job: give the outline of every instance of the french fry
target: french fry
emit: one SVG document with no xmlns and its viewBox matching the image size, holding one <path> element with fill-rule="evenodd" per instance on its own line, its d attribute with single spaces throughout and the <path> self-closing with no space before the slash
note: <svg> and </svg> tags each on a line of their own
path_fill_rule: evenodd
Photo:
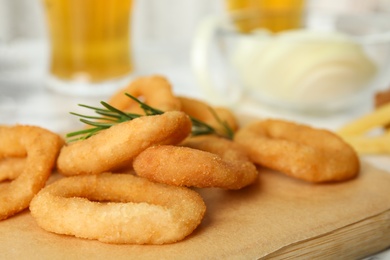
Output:
<svg viewBox="0 0 390 260">
<path fill-rule="evenodd" d="M 386 134 L 379 136 L 368 137 L 366 136 L 352 136 L 344 137 L 344 140 L 348 143 L 360 154 L 381 154 L 390 153 L 390 133 L 386 133 Z"/>
<path fill-rule="evenodd" d="M 340 136 L 344 137 L 348 137 L 352 136 L 361 135 L 376 127 L 382 127 L 390 123 L 390 102 L 378 108 L 372 112 L 353 121 L 343 127 L 337 132 Z"/>
</svg>

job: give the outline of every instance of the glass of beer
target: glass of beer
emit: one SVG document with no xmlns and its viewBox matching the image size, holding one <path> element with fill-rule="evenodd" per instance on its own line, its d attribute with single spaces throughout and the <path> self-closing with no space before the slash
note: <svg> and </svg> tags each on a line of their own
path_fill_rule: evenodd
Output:
<svg viewBox="0 0 390 260">
<path fill-rule="evenodd" d="M 131 47 L 131 19 L 133 0 L 43 0 L 48 29 L 51 50 L 50 61 L 50 71 L 47 81 L 47 87 L 61 93 L 82 96 L 96 96 L 108 94 L 128 81 L 133 69 Z"/>
<path fill-rule="evenodd" d="M 300 28 L 303 24 L 303 14 L 305 2 L 304 0 L 226 0 L 226 9 L 233 20 L 235 25 L 241 32 L 247 33 L 256 29 L 265 28 L 273 32 L 277 32 L 291 29 Z"/>
</svg>

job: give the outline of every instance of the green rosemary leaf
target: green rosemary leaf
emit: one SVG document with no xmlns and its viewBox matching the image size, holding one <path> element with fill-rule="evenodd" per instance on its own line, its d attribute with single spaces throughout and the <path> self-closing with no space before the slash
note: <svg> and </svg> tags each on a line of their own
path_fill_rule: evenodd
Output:
<svg viewBox="0 0 390 260">
<path fill-rule="evenodd" d="M 105 128 L 109 128 L 114 125 L 118 123 L 114 122 L 112 123 L 104 122 L 96 122 L 84 119 L 80 119 L 80 121 L 84 123 L 92 126 L 99 127 L 104 129 Z"/>
<path fill-rule="evenodd" d="M 122 118 L 123 117 L 113 112 L 109 111 L 95 111 L 95 113 L 104 116 L 101 118 L 107 119 L 111 118 L 113 120 L 117 120 Z"/>
<path fill-rule="evenodd" d="M 126 96 L 137 102 L 146 115 L 127 113 L 118 109 L 103 101 L 100 102 L 104 108 L 100 108 L 81 104 L 79 106 L 92 110 L 100 116 L 89 116 L 71 112 L 71 114 L 80 117 L 80 121 L 93 127 L 69 133 L 65 136 L 68 138 L 73 137 L 79 137 L 67 141 L 70 142 L 86 139 L 96 134 L 102 130 L 107 129 L 116 124 L 123 122 L 129 121 L 142 116 L 159 115 L 165 113 L 162 111 L 152 107 L 144 103 L 135 97 L 125 92 Z M 212 114 L 218 122 L 224 128 L 224 133 L 217 132 L 216 129 L 204 122 L 195 118 L 191 117 L 190 118 L 192 122 L 192 136 L 212 134 L 231 139 L 233 138 L 233 132 L 227 123 L 221 120 L 213 109 L 209 108 Z M 93 120 L 99 120 L 97 121 L 91 121 Z"/>
<path fill-rule="evenodd" d="M 108 109 L 113 112 L 119 113 L 117 114 L 123 116 L 121 117 L 129 118 L 130 120 L 135 118 L 133 118 L 126 113 L 118 109 L 117 109 L 114 107 L 103 101 L 101 101 L 101 104 Z"/>
<path fill-rule="evenodd" d="M 102 130 L 107 129 L 107 128 L 96 127 L 94 128 L 89 128 L 85 130 L 82 130 L 69 133 L 66 136 L 68 144 L 69 143 L 80 140 L 84 140 L 98 133 Z M 71 139 L 71 137 L 75 137 L 75 136 L 79 136 L 80 137 L 76 138 Z"/>
<path fill-rule="evenodd" d="M 108 111 L 107 109 L 96 107 L 83 104 L 78 104 L 78 106 L 90 109 L 96 111 L 94 112 L 101 111 Z"/>
<path fill-rule="evenodd" d="M 140 106 L 144 111 L 146 115 L 157 115 L 165 113 L 162 111 L 157 109 L 150 106 L 145 103 L 141 102 L 140 100 L 133 96 L 127 93 L 125 93 L 125 95 L 132 99 L 140 105 Z"/>
<path fill-rule="evenodd" d="M 193 117 L 190 117 L 191 120 L 194 127 L 201 127 L 206 129 L 210 131 L 215 131 L 214 128 L 207 124 Z"/>
<path fill-rule="evenodd" d="M 73 132 L 66 134 L 66 137 L 72 137 L 85 134 L 87 133 L 91 133 L 89 132 L 93 131 L 93 128 L 87 128 L 89 129 L 85 129 Z"/>
<path fill-rule="evenodd" d="M 221 126 L 222 125 L 225 131 L 225 133 L 228 139 L 233 139 L 234 135 L 234 131 L 230 128 L 229 124 L 225 121 L 222 121 L 215 111 L 210 106 L 209 109 L 210 111 L 214 117 L 218 122 Z"/>
<path fill-rule="evenodd" d="M 96 128 L 90 128 L 74 132 L 70 133 L 69 133 L 65 136 L 68 138 L 67 142 L 68 140 L 68 143 L 80 140 L 84 140 L 92 136 L 102 130 L 102 128 L 98 127 L 94 127 Z M 76 136 L 80 136 L 77 138 L 69 139 L 70 138 Z"/>
<path fill-rule="evenodd" d="M 70 114 L 84 118 L 92 119 L 101 120 L 115 121 L 116 120 L 114 119 L 118 117 L 112 118 L 106 117 L 100 117 L 92 116 L 84 115 L 72 112 L 70 112 Z"/>
</svg>

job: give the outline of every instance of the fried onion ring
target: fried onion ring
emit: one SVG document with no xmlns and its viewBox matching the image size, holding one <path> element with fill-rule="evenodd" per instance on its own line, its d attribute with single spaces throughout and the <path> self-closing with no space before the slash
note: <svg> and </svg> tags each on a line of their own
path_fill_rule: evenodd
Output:
<svg viewBox="0 0 390 260">
<path fill-rule="evenodd" d="M 1 160 L 0 161 L 0 181 L 9 180 L 13 180 L 17 178 L 22 172 L 25 167 L 26 163 L 26 158 L 24 157 L 8 157 Z"/>
<path fill-rule="evenodd" d="M 127 174 L 118 174 L 104 173 L 97 175 L 88 175 L 63 178 L 41 190 L 31 203 L 30 207 L 31 213 L 40 227 L 48 231 L 60 234 L 73 235 L 81 238 L 94 239 L 108 243 L 147 244 L 159 244 L 172 243 L 183 239 L 190 234 L 200 223 L 204 215 L 206 208 L 203 200 L 198 193 L 189 189 L 150 182 L 146 179 Z"/>
<path fill-rule="evenodd" d="M 102 131 L 88 139 L 75 142 L 65 146 L 61 150 L 57 163 L 57 167 L 60 173 L 65 175 L 96 174 L 127 166 L 131 163 L 134 157 L 149 146 L 161 144 L 175 144 L 179 143 L 189 135 L 191 131 L 191 121 L 187 115 L 179 111 L 171 111 L 160 115 L 140 117 L 132 120 L 115 125 L 108 129 Z"/>
<path fill-rule="evenodd" d="M 229 189 L 240 189 L 252 183 L 256 180 L 258 174 L 255 166 L 248 158 L 244 150 L 237 144 L 231 141 L 215 136 L 200 136 L 187 139 L 182 145 L 188 147 L 176 146 L 155 146 L 147 149 L 137 156 L 133 163 L 134 170 L 137 175 L 147 178 L 153 181 L 172 185 L 203 188 L 208 187 L 215 187 Z"/>
<path fill-rule="evenodd" d="M 236 131 L 238 128 L 238 124 L 237 120 L 235 116 L 228 108 L 220 107 L 212 107 L 206 103 L 202 101 L 195 99 L 181 96 L 177 98 L 181 101 L 181 110 L 190 116 L 197 119 L 202 121 L 208 124 L 217 130 L 218 133 L 224 133 L 225 129 L 222 128 L 221 124 L 215 117 L 211 111 L 210 108 L 213 110 L 222 122 L 226 122 L 233 131 Z"/>
<path fill-rule="evenodd" d="M 359 159 L 353 148 L 332 132 L 286 121 L 268 119 L 270 120 L 257 121 L 243 127 L 236 132 L 234 140 L 244 146 L 247 150 L 251 160 L 258 164 L 281 172 L 300 179 L 315 183 L 347 180 L 353 178 L 358 174 L 360 166 Z"/>
<path fill-rule="evenodd" d="M 19 212 L 28 207 L 30 202 L 36 193 L 43 188 L 47 180 L 50 175 L 61 146 L 63 145 L 63 140 L 57 135 L 47 130 L 38 127 L 17 125 L 18 126 L 0 126 L 0 139 L 7 143 L 14 142 L 8 151 L 5 146 L 0 149 L 0 158 L 4 158 L 26 154 L 24 167 L 20 173 L 15 172 L 7 177 L 3 176 L 2 180 L 12 180 L 8 183 L 5 183 L 0 190 L 0 220 L 5 219 Z"/>
<path fill-rule="evenodd" d="M 19 142 L 19 136 L 15 134 L 16 135 L 10 135 L 6 136 L 5 133 L 7 131 L 8 133 L 9 129 L 8 131 L 7 129 L 13 126 L 0 125 L 0 134 L 1 136 L 5 136 L 7 137 L 2 139 L 0 143 L 0 158 L 5 157 L 4 154 L 7 154 L 8 157 L 23 157 L 27 155 L 26 149 L 25 149 L 24 145 Z"/>
<path fill-rule="evenodd" d="M 138 78 L 132 82 L 126 87 L 120 90 L 113 95 L 110 99 L 108 103 L 118 109 L 129 112 L 141 114 L 144 114 L 138 103 L 126 96 L 125 93 L 127 93 L 135 97 L 140 98 L 144 98 L 144 103 L 157 109 L 164 111 L 171 111 L 180 110 L 181 106 L 180 101 L 174 96 L 171 85 L 165 77 L 159 76 L 151 76 L 149 77 L 142 77 Z"/>
</svg>

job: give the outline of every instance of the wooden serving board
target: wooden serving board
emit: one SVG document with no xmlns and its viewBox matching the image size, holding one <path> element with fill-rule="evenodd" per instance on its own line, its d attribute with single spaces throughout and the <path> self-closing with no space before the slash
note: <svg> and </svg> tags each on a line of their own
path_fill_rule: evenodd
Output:
<svg viewBox="0 0 390 260">
<path fill-rule="evenodd" d="M 254 185 L 239 191 L 226 191 L 218 189 L 206 189 L 198 190 L 206 201 L 207 213 L 201 225 L 191 235 L 181 242 L 162 246 L 134 245 L 115 245 L 49 233 L 39 228 L 27 210 L 16 216 L 0 222 L 0 259 L 235 259 L 286 258 L 290 257 L 302 259 L 357 259 L 377 252 L 390 246 L 390 174 L 374 168 L 367 163 L 363 163 L 360 176 L 352 181 L 335 184 L 313 185 L 264 169 L 259 169 L 259 179 Z"/>
</svg>

